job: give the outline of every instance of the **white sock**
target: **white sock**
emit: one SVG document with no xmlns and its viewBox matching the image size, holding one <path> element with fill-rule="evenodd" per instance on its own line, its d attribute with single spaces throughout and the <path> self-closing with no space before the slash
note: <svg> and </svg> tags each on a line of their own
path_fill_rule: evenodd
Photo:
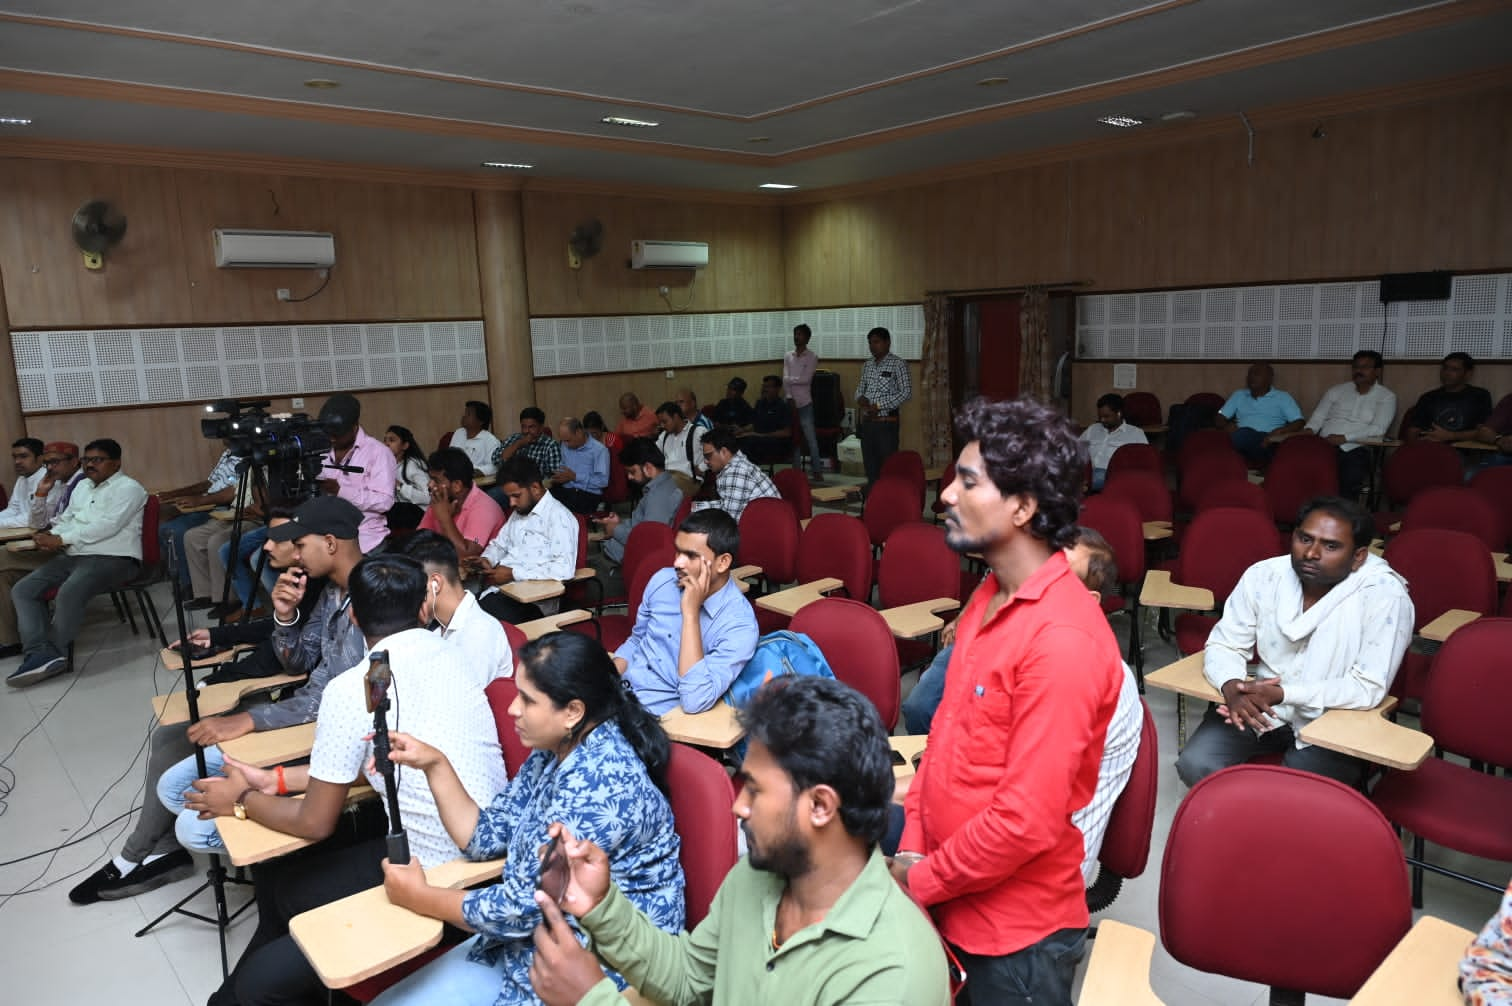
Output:
<svg viewBox="0 0 1512 1006">
<path fill-rule="evenodd" d="M 141 865 L 146 865 L 151 863 L 167 854 L 152 854 L 144 859 Z"/>
<path fill-rule="evenodd" d="M 139 865 L 120 856 L 115 856 L 112 860 L 118 871 L 123 877 L 128 874 Z"/>
</svg>

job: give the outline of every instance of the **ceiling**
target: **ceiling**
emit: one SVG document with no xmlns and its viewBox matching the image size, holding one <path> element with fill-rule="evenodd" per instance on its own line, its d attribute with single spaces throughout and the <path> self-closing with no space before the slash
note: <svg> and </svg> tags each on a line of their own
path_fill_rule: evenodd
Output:
<svg viewBox="0 0 1512 1006">
<path fill-rule="evenodd" d="M 0 0 L 0 116 L 31 117 L 31 127 L 0 127 L 0 155 L 15 140 L 99 144 L 498 176 L 479 164 L 486 160 L 533 164 L 520 178 L 747 192 L 768 181 L 813 189 L 856 184 L 1096 140 L 1188 127 L 1161 122 L 1162 114 L 1190 111 L 1185 123 L 1236 119 L 1239 113 L 1512 68 L 1512 3 L 1504 0 L 1167 0 L 1140 4 L 1126 0 L 702 0 L 697 4 L 649 0 L 427 0 L 286 0 L 277 4 L 185 4 L 170 0 Z M 1147 125 L 1120 132 L 1095 120 L 1114 112 L 1148 119 Z M 601 122 L 608 114 L 655 120 L 655 128 L 632 129 Z M 336 88 L 312 89 L 310 79 L 334 80 Z"/>
</svg>

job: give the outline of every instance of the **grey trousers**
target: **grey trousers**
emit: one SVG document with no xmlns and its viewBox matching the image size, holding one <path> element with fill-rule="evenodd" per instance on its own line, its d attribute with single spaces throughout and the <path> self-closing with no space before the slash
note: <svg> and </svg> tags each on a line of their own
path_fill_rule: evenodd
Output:
<svg viewBox="0 0 1512 1006">
<path fill-rule="evenodd" d="M 76 556 L 64 553 L 55 555 L 48 562 L 16 583 L 11 593 L 16 613 L 21 645 L 28 656 L 41 652 L 53 657 L 64 656 L 79 631 L 89 599 L 98 594 L 108 592 L 129 581 L 141 567 L 138 559 L 122 556 Z M 51 620 L 44 595 L 54 587 L 58 588 Z"/>
<path fill-rule="evenodd" d="M 194 754 L 196 747 L 187 737 L 188 723 L 161 725 L 152 734 L 146 768 L 146 784 L 141 812 L 121 851 L 122 858 L 138 864 L 151 855 L 171 852 L 179 848 L 175 833 L 176 815 L 157 798 L 157 782 L 165 771 Z"/>
<path fill-rule="evenodd" d="M 184 533 L 184 558 L 189 570 L 193 598 L 208 597 L 219 602 L 225 590 L 227 570 L 219 555 L 221 546 L 231 539 L 235 525 L 229 521 L 210 520 Z M 244 536 L 259 525 L 255 522 L 243 521 L 241 534 Z"/>
<path fill-rule="evenodd" d="M 1313 745 L 1298 749 L 1295 745 L 1295 736 L 1290 726 L 1282 726 L 1257 737 L 1248 730 L 1241 731 L 1229 724 L 1213 709 L 1209 709 L 1197 730 L 1192 734 L 1175 764 L 1179 776 L 1189 788 L 1208 775 L 1228 767 L 1246 762 L 1262 754 L 1282 753 L 1284 766 L 1329 777 L 1352 787 L 1358 787 L 1365 776 L 1367 762 Z"/>
</svg>

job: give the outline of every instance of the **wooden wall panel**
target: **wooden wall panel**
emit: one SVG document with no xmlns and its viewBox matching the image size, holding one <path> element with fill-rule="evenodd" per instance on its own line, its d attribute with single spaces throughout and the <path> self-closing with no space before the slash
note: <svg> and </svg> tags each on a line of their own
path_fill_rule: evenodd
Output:
<svg viewBox="0 0 1512 1006">
<path fill-rule="evenodd" d="M 781 209 L 775 206 L 619 197 L 585 194 L 528 191 L 524 192 L 525 238 L 530 313 L 534 316 L 666 313 L 669 305 L 657 293 L 658 286 L 669 285 L 671 304 L 681 307 L 689 301 L 688 272 L 675 270 L 629 270 L 630 241 L 637 239 L 702 241 L 710 244 L 710 266 L 698 272 L 692 289 L 691 310 L 726 311 L 780 308 L 784 304 Z M 577 225 L 593 218 L 603 223 L 603 250 L 575 272 L 567 264 L 567 238 Z"/>
<path fill-rule="evenodd" d="M 1152 392 L 1159 397 L 1163 410 L 1196 392 L 1207 391 L 1226 396 L 1243 386 L 1248 364 L 1245 360 L 1207 363 L 1138 362 L 1136 390 Z M 1328 388 L 1351 378 L 1347 363 L 1275 362 L 1275 386 L 1291 393 L 1306 416 L 1310 414 Z M 1071 414 L 1083 426 L 1095 420 L 1095 401 L 1100 396 L 1113 390 L 1113 361 L 1098 361 L 1073 364 Z M 1384 383 L 1398 395 L 1398 415 L 1391 428 L 1422 393 L 1439 385 L 1437 363 L 1392 363 L 1388 361 Z M 1473 384 L 1489 389 L 1494 402 L 1512 392 L 1512 363 L 1488 362 L 1477 365 Z"/>
<path fill-rule="evenodd" d="M 69 440 L 80 445 L 106 435 L 119 441 L 123 448 L 123 470 L 153 491 L 189 484 L 204 478 L 223 449 L 223 443 L 202 438 L 199 423 L 205 414 L 199 404 L 182 404 L 98 412 L 56 413 L 28 417 L 26 434 L 46 440 Z M 380 439 L 389 424 L 409 426 L 426 453 L 435 449 L 442 434 L 456 430 L 466 399 L 487 399 L 487 385 L 479 384 L 363 392 L 358 395 L 362 408 L 362 426 L 370 434 Z M 303 411 L 316 416 L 326 396 L 307 396 Z M 288 398 L 273 401 L 271 411 L 294 411 Z"/>
<path fill-rule="evenodd" d="M 1502 89 L 1426 103 L 1339 116 L 1322 123 L 1326 136 L 1314 140 L 1312 120 L 1266 126 L 1256 131 L 1254 164 L 1247 164 L 1247 140 L 1243 130 L 1113 154 L 822 202 L 789 204 L 784 210 L 786 287 L 788 307 L 911 301 L 928 289 L 969 290 L 1081 279 L 1102 290 L 1142 289 L 1367 276 L 1388 271 L 1501 269 L 1512 266 L 1512 192 L 1502 176 L 1512 157 L 1512 90 Z"/>
<path fill-rule="evenodd" d="M 0 265 L 12 328 L 251 323 L 482 317 L 470 192 L 464 190 L 217 172 L 0 158 Z M 221 270 L 214 268 L 211 232 L 216 226 L 331 231 L 336 235 L 337 265 L 324 292 L 305 303 L 279 302 L 274 291 L 287 286 L 299 297 L 313 291 L 320 280 L 309 270 Z M 76 207 L 92 198 L 106 198 L 120 207 L 130 221 L 126 237 L 99 273 L 85 270 L 70 237 L 69 222 Z"/>
</svg>

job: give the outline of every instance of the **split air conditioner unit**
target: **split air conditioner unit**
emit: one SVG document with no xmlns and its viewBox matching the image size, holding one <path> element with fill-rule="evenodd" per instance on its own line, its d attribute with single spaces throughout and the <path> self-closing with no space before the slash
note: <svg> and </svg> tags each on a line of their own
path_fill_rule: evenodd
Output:
<svg viewBox="0 0 1512 1006">
<path fill-rule="evenodd" d="M 708 266 L 708 244 L 703 242 L 632 240 L 631 245 L 631 269 L 702 269 Z"/>
<path fill-rule="evenodd" d="M 238 229 L 214 229 L 213 234 L 215 264 L 217 268 L 270 268 L 315 269 L 331 267 L 335 262 L 334 235 L 328 232 L 308 232 Z"/>
</svg>

